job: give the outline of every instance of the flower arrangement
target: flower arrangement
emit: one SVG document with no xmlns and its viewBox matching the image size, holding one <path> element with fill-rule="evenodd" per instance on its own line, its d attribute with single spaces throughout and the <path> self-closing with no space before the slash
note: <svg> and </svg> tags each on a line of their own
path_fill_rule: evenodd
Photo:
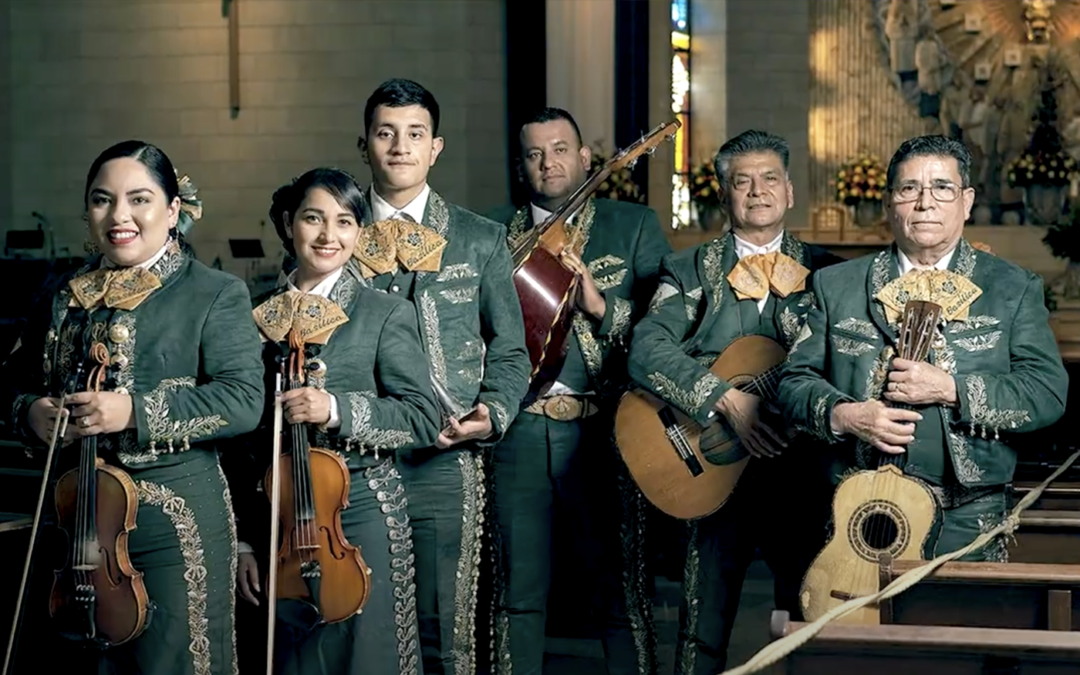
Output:
<svg viewBox="0 0 1080 675">
<path fill-rule="evenodd" d="M 844 164 L 838 172 L 835 183 L 837 200 L 847 205 L 855 205 L 863 201 L 881 201 L 886 185 L 886 171 L 877 155 L 863 153 Z"/>
<path fill-rule="evenodd" d="M 631 167 L 627 166 L 612 172 L 610 176 L 602 182 L 595 194 L 597 197 L 620 201 L 639 203 L 644 203 L 646 197 L 634 180 Z M 610 158 L 599 145 L 592 148 L 592 156 L 590 168 L 590 175 L 594 174 L 608 162 Z"/>
<path fill-rule="evenodd" d="M 711 160 L 700 164 L 691 171 L 689 189 L 691 202 L 703 209 L 719 209 L 721 205 L 720 196 L 720 183 Z"/>
<path fill-rule="evenodd" d="M 1010 187 L 1019 188 L 1024 188 L 1035 185 L 1052 186 L 1064 186 L 1070 184 L 1072 175 L 1077 173 L 1077 165 L 1075 160 L 1062 151 L 1043 152 L 1028 150 L 1009 164 L 1007 168 L 1007 176 Z"/>
</svg>

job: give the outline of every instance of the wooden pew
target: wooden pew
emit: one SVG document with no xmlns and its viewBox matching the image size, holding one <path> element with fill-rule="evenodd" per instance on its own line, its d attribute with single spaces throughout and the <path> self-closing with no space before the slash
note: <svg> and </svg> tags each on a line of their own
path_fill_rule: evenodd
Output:
<svg viewBox="0 0 1080 675">
<path fill-rule="evenodd" d="M 818 635 L 772 668 L 772 675 L 1076 675 L 1080 670 L 1080 632 L 905 625 L 864 626 L 832 624 L 825 627 Z M 774 641 L 793 632 L 807 624 L 790 621 L 787 612 L 774 611 L 770 628 L 771 636 Z"/>
<path fill-rule="evenodd" d="M 1042 510 L 1033 508 L 1022 513 L 1020 517 L 1020 526 L 1014 534 L 1014 539 L 1009 548 L 1009 561 L 1019 563 L 1043 563 L 1080 564 L 1080 510 Z"/>
<path fill-rule="evenodd" d="M 1080 631 L 1080 565 L 965 562 L 951 562 L 944 565 L 927 578 L 898 596 L 886 600 L 880 604 L 881 624 L 954 626 L 1063 631 Z M 922 565 L 923 561 L 896 561 L 881 567 L 880 587 L 884 587 L 903 574 Z"/>
</svg>

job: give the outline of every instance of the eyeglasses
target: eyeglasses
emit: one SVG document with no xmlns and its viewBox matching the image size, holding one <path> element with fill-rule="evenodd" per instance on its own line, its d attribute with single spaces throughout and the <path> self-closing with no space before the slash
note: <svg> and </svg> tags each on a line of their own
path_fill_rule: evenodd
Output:
<svg viewBox="0 0 1080 675">
<path fill-rule="evenodd" d="M 962 187 L 952 183 L 936 183 L 930 186 L 923 186 L 916 183 L 903 183 L 892 190 L 893 203 L 908 203 L 917 201 L 925 190 L 929 190 L 933 199 L 939 202 L 953 202 L 957 200 L 962 192 Z"/>
</svg>

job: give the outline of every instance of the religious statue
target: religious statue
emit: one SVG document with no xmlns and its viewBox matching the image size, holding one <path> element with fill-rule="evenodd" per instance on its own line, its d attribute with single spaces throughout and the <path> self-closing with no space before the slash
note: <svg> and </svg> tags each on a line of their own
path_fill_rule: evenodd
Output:
<svg viewBox="0 0 1080 675">
<path fill-rule="evenodd" d="M 925 36 L 916 44 L 915 57 L 915 64 L 918 71 L 918 88 L 927 95 L 935 95 L 940 92 L 941 84 L 941 72 L 944 64 L 942 59 L 938 42 L 932 36 Z"/>
<path fill-rule="evenodd" d="M 1024 10 L 1023 14 L 1026 27 L 1027 40 L 1032 43 L 1039 44 L 1047 44 L 1052 30 L 1051 15 L 1051 7 L 1055 4 L 1055 0 L 1023 0 Z"/>
<path fill-rule="evenodd" d="M 889 40 L 890 59 L 892 70 L 897 73 L 916 71 L 915 46 L 919 31 L 918 10 L 918 0 L 893 0 L 888 9 L 888 15 L 885 27 L 885 33 Z"/>
</svg>

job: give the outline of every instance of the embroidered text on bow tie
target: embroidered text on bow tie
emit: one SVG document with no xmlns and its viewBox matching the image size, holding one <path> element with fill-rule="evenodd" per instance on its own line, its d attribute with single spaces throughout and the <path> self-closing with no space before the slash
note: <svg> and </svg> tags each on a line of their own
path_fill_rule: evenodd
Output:
<svg viewBox="0 0 1080 675">
<path fill-rule="evenodd" d="M 410 271 L 436 272 L 440 270 L 442 253 L 447 243 L 446 239 L 434 231 L 420 224 L 403 220 L 383 220 L 361 229 L 353 255 L 361 264 L 361 270 L 365 277 L 392 272 L 400 265 Z"/>
<path fill-rule="evenodd" d="M 101 269 L 80 276 L 69 281 L 69 286 L 77 303 L 87 310 L 92 310 L 102 303 L 105 307 L 133 310 L 152 293 L 162 285 L 160 279 L 150 271 L 139 267 L 126 267 L 128 268 Z"/>
<path fill-rule="evenodd" d="M 336 303 L 321 296 L 303 293 L 299 291 L 288 291 L 272 297 L 253 310 L 254 319 L 264 337 L 272 342 L 280 342 L 285 340 L 290 331 L 295 329 L 304 342 L 310 344 L 326 344 L 335 329 L 349 321 L 348 317 Z"/>
<path fill-rule="evenodd" d="M 898 323 L 907 302 L 912 300 L 932 302 L 942 307 L 942 318 L 948 321 L 967 319 L 969 307 L 981 294 L 982 290 L 967 278 L 954 272 L 934 269 L 935 270 L 913 270 L 890 282 L 875 297 L 884 306 L 887 320 L 891 323 Z"/>
<path fill-rule="evenodd" d="M 793 259 L 779 251 L 766 254 L 757 254 L 746 256 L 739 260 L 727 277 L 739 301 L 750 298 L 758 300 L 765 298 L 770 291 L 782 299 L 791 293 L 805 290 L 805 281 L 810 271 Z"/>
</svg>

